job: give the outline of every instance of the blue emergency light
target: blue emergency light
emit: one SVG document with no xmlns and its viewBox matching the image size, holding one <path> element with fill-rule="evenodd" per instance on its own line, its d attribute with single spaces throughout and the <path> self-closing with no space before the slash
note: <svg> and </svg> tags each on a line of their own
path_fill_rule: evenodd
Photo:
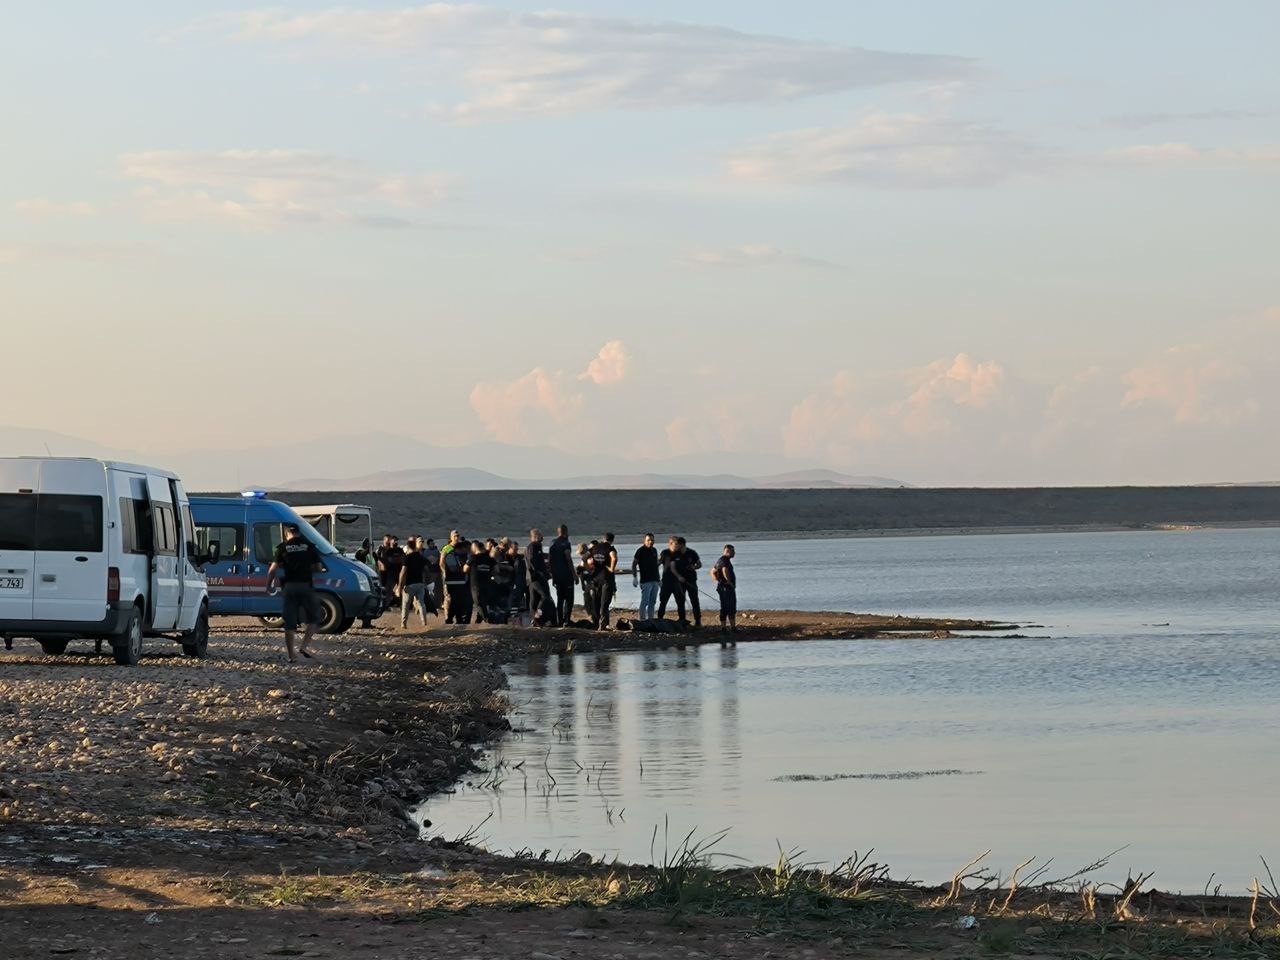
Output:
<svg viewBox="0 0 1280 960">
<path fill-rule="evenodd" d="M 264 499 L 268 496 L 268 492 L 263 490 L 247 490 L 242 492 L 241 496 L 247 499 Z"/>
</svg>

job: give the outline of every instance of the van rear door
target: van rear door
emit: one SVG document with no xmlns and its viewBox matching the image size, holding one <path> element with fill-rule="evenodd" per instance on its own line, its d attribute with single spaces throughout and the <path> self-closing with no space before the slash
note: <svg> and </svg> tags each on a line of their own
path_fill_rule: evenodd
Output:
<svg viewBox="0 0 1280 960">
<path fill-rule="evenodd" d="M 32 620 L 84 623 L 101 622 L 106 614 L 108 563 L 105 508 L 106 473 L 100 464 L 83 461 L 52 461 L 40 464 L 40 485 L 36 505 L 34 582 Z"/>
<path fill-rule="evenodd" d="M 8 461 L 0 463 L 0 620 L 29 621 L 32 617 L 33 604 L 34 550 L 38 466 L 35 462 Z"/>
</svg>

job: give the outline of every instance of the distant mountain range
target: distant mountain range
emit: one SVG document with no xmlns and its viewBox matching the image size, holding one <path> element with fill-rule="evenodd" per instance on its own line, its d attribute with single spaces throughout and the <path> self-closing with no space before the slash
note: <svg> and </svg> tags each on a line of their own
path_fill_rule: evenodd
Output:
<svg viewBox="0 0 1280 960">
<path fill-rule="evenodd" d="M 451 447 L 430 444 L 413 438 L 378 431 L 238 449 L 179 449 L 155 447 L 151 438 L 125 437 L 117 447 L 50 431 L 0 426 L 0 456 L 78 456 L 146 463 L 175 470 L 190 490 L 240 490 L 252 487 L 270 490 L 426 490 L 682 488 L 800 488 L 905 486 L 899 481 L 877 477 L 851 477 L 772 454 L 711 452 L 669 458 L 631 459 L 603 456 L 596 452 L 571 452 L 544 446 L 523 446 L 490 442 Z M 334 478 L 337 471 L 367 471 L 358 477 Z"/>
<path fill-rule="evenodd" d="M 909 486 L 891 478 L 851 476 L 824 469 L 806 470 L 760 476 L 745 476 L 733 474 L 675 474 L 642 472 L 532 479 L 511 478 L 475 468 L 432 468 L 379 472 L 357 477 L 297 479 L 277 485 L 276 489 L 298 491 L 450 491 L 483 490 L 620 489 L 824 489 L 902 487 Z"/>
</svg>

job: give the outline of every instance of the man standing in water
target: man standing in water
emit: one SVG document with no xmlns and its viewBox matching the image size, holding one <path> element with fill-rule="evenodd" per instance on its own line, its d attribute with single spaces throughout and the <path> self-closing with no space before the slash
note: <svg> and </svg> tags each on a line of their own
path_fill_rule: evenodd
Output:
<svg viewBox="0 0 1280 960">
<path fill-rule="evenodd" d="M 732 562 L 737 553 L 733 545 L 726 545 L 722 555 L 713 566 L 711 574 L 716 586 L 720 604 L 720 615 L 721 633 L 728 632 L 736 633 L 736 614 L 737 610 L 736 589 L 736 573 Z"/>
<path fill-rule="evenodd" d="M 313 575 L 323 569 L 319 553 L 309 541 L 303 538 L 296 524 L 284 524 L 286 539 L 277 546 L 273 561 L 269 568 L 267 579 L 269 589 L 274 588 L 278 578 L 283 580 L 283 610 L 284 630 L 288 661 L 296 664 L 294 644 L 300 617 L 305 616 L 306 626 L 299 652 L 306 658 L 312 658 L 308 648 L 322 615 L 321 607 L 313 587 Z"/>
<path fill-rule="evenodd" d="M 638 548 L 634 556 L 631 571 L 633 575 L 633 584 L 640 588 L 641 594 L 637 616 L 640 621 L 653 619 L 656 611 L 661 579 L 658 553 L 655 546 L 655 536 L 651 533 L 646 533 L 642 546 Z"/>
<path fill-rule="evenodd" d="M 548 550 L 548 559 L 551 577 L 556 596 L 556 625 L 560 627 L 568 626 L 572 618 L 574 603 L 575 584 L 579 580 L 574 567 L 572 546 L 568 538 L 568 527 L 562 524 L 557 531 L 557 536 Z"/>
</svg>

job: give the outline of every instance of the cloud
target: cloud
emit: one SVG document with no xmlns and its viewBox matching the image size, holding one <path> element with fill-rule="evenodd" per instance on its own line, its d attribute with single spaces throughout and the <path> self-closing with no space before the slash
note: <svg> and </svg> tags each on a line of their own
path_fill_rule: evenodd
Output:
<svg viewBox="0 0 1280 960">
<path fill-rule="evenodd" d="M 626 378 L 631 360 L 624 345 L 619 339 L 605 343 L 583 372 L 575 377 L 562 370 L 550 371 L 540 366 L 511 381 L 485 381 L 476 384 L 470 395 L 470 404 L 489 436 L 503 442 L 528 444 L 536 441 L 581 439 L 582 433 L 581 417 L 589 402 L 604 396 L 597 388 L 622 383 Z"/>
<path fill-rule="evenodd" d="M 597 385 L 610 385 L 620 383 L 626 378 L 630 362 L 630 358 L 624 345 L 621 340 L 614 340 L 605 344 L 578 379 L 590 381 Z"/>
<path fill-rule="evenodd" d="M 837 264 L 823 259 L 789 253 L 772 246 L 760 244 L 746 244 L 724 249 L 696 249 L 689 254 L 689 261 L 694 265 L 708 267 L 736 267 L 799 266 L 815 268 L 836 268 Z"/>
<path fill-rule="evenodd" d="M 774 135 L 727 158 L 729 177 L 742 182 L 768 184 L 848 183 L 911 188 L 987 186 L 1044 170 L 1057 161 L 1036 145 L 1003 130 L 969 122 L 923 115 L 871 112 L 844 126 L 797 130 Z"/>
<path fill-rule="evenodd" d="M 1124 407 L 1156 407 L 1171 412 L 1176 424 L 1229 424 L 1256 416 L 1260 407 L 1246 366 L 1229 361 L 1202 345 L 1170 347 L 1156 358 L 1127 372 L 1123 379 L 1128 389 L 1121 400 Z"/>
<path fill-rule="evenodd" d="M 455 180 L 439 173 L 379 175 L 356 161 L 323 153 L 282 150 L 228 150 L 219 152 L 159 151 L 124 154 L 118 160 L 124 177 L 143 183 L 137 194 L 151 215 L 161 219 L 212 222 L 257 229 L 304 224 L 340 224 L 373 227 L 404 227 L 416 224 L 410 215 L 446 200 Z"/>
<path fill-rule="evenodd" d="M 1138 130 L 1160 125 L 1193 122 L 1204 122 L 1265 119 L 1274 115 L 1268 112 L 1219 109 L 1191 112 L 1157 112 L 1124 114 L 1111 117 L 1104 121 L 1105 125 L 1119 129 Z"/>
<path fill-rule="evenodd" d="M 1233 148 L 1214 148 L 1198 147 L 1185 142 L 1167 142 L 1165 143 L 1132 145 L 1112 151 L 1105 158 L 1113 162 L 1138 166 L 1162 166 L 1192 168 L 1237 169 L 1280 166 L 1280 147 L 1266 147 L 1245 149 Z"/>
<path fill-rule="evenodd" d="M 14 206 L 15 211 L 34 217 L 48 218 L 67 217 L 85 217 L 92 216 L 95 212 L 93 205 L 85 201 L 59 202 L 41 198 L 33 198 L 17 202 Z"/>
<path fill-rule="evenodd" d="M 462 99 L 436 106 L 434 112 L 460 120 L 493 119 L 607 109 L 661 109 L 694 105 L 784 101 L 898 82 L 938 83 L 975 74 L 971 60 L 952 56 L 890 52 L 739 31 L 721 27 L 558 12 L 520 13 L 470 4 L 436 3 L 385 11 L 339 8 L 296 14 L 270 9 L 216 17 L 207 24 L 242 41 L 281 47 L 293 52 L 384 60 L 398 56 L 411 63 L 424 91 L 437 95 L 442 86 L 462 87 Z"/>
</svg>

